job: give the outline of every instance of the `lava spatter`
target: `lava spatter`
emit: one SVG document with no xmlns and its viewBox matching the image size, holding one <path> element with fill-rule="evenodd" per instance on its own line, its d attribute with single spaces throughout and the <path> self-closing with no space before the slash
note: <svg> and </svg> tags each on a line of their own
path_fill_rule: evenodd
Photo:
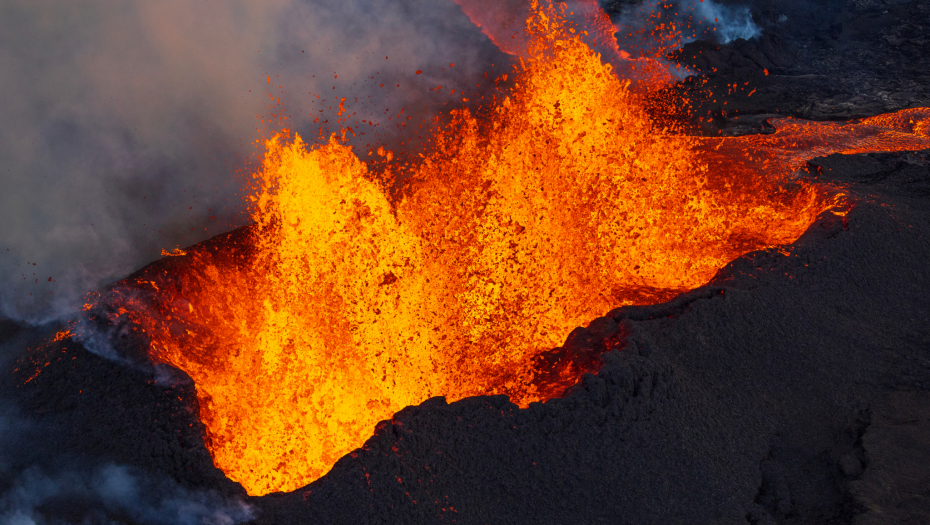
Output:
<svg viewBox="0 0 930 525">
<path fill-rule="evenodd" d="M 400 409 L 440 394 L 452 400 L 479 394 L 506 394 L 520 406 L 557 396 L 594 364 L 565 362 L 558 381 L 534 369 L 539 354 L 561 344 L 570 330 L 620 305 L 662 301 L 706 282 L 727 262 L 748 251 L 793 241 L 838 198 L 833 191 L 788 180 L 799 157 L 799 142 L 828 128 L 812 128 L 762 139 L 697 139 L 658 126 L 645 113 L 643 100 L 573 31 L 560 8 L 532 4 L 526 27 L 526 53 L 509 96 L 480 116 L 457 109 L 447 127 L 437 130 L 417 165 L 388 166 L 408 182 L 393 200 L 384 173 L 374 173 L 339 139 L 309 146 L 297 135 L 283 134 L 267 142 L 264 164 L 258 174 L 246 257 L 230 258 L 192 249 L 172 260 L 175 270 L 127 285 L 148 291 L 145 295 L 123 293 L 123 307 L 150 339 L 152 359 L 185 370 L 195 382 L 215 464 L 254 495 L 293 490 L 325 475 L 339 457 L 364 444 L 375 425 Z"/>
</svg>

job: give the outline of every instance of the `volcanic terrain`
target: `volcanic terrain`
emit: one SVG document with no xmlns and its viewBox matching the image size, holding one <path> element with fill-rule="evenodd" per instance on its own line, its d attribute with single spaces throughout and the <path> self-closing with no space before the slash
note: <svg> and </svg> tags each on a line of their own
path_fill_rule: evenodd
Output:
<svg viewBox="0 0 930 525">
<path fill-rule="evenodd" d="M 93 336 L 70 338 L 67 324 L 28 326 L 0 319 L 0 516 L 12 523 L 347 523 L 873 524 L 930 522 L 930 150 L 813 155 L 795 175 L 795 183 L 830 185 L 846 193 L 794 242 L 747 253 L 727 264 L 706 284 L 657 304 L 620 306 L 572 331 L 564 343 L 535 362 L 587 362 L 563 395 L 521 408 L 506 396 L 471 396 L 452 402 L 438 395 L 378 423 L 363 446 L 338 459 L 330 472 L 297 490 L 253 496 L 214 465 L 196 386 L 190 375 L 150 357 L 147 338 L 130 322 L 113 323 L 104 310 L 92 310 Z M 688 43 L 670 56 L 697 73 L 666 88 L 669 94 L 690 101 L 688 133 L 708 137 L 773 134 L 785 116 L 820 121 L 844 121 L 930 105 L 930 4 L 919 0 L 748 1 L 719 3 L 749 7 L 762 35 L 723 44 L 705 40 Z M 187 249 L 230 267 L 254 256 L 249 241 L 258 225 L 227 233 Z M 166 257 L 126 278 L 126 283 L 171 274 L 184 265 L 184 257 Z M 924 112 L 911 134 L 923 141 L 930 120 Z M 601 2 L 615 19 L 630 2 Z"/>
</svg>

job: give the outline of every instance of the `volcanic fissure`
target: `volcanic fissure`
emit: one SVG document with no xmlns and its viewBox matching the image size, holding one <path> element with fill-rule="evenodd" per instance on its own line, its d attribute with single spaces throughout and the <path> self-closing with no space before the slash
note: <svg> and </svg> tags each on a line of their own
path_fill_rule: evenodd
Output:
<svg viewBox="0 0 930 525">
<path fill-rule="evenodd" d="M 511 94 L 477 113 L 455 109 L 448 124 L 439 125 L 417 162 L 393 162 L 382 148 L 377 171 L 336 136 L 315 145 L 286 130 L 267 142 L 263 167 L 256 175 L 251 226 L 212 249 L 193 247 L 156 270 L 143 271 L 97 299 L 140 327 L 149 341 L 152 360 L 182 369 L 194 380 L 214 464 L 253 495 L 295 490 L 325 475 L 338 458 L 362 446 L 376 424 L 403 408 L 440 395 L 455 400 L 474 395 L 505 394 L 521 407 L 558 396 L 587 372 L 597 371 L 598 355 L 571 357 L 554 352 L 571 330 L 621 305 L 659 303 L 708 282 L 726 263 L 747 252 L 794 242 L 823 212 L 843 213 L 843 189 L 794 180 L 793 175 L 812 154 L 927 148 L 930 110 L 914 110 L 848 123 L 813 124 L 783 118 L 773 121 L 778 133 L 737 138 L 700 138 L 657 123 L 645 110 L 651 91 L 622 80 L 582 38 L 584 31 L 567 20 L 566 8 L 533 5 L 526 27 L 527 37 Z M 630 67 L 661 70 L 654 61 L 630 58 Z M 616 336 L 604 349 L 623 346 Z M 399 191 L 390 189 L 396 179 L 404 182 Z"/>
</svg>

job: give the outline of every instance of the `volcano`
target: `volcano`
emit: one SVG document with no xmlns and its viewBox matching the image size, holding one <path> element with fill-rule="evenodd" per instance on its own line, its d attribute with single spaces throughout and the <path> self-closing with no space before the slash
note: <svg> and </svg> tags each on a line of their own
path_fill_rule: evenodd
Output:
<svg viewBox="0 0 930 525">
<path fill-rule="evenodd" d="M 28 327 L 2 321 L 4 426 L 0 515 L 12 522 L 436 523 L 917 523 L 930 519 L 930 356 L 928 273 L 930 213 L 930 85 L 915 53 L 930 11 L 920 3 L 749 4 L 762 36 L 723 44 L 699 39 L 665 56 L 638 58 L 649 74 L 622 83 L 586 42 L 569 6 L 540 7 L 529 19 L 526 50 L 506 92 L 486 113 L 458 110 L 437 126 L 422 160 L 391 166 L 392 153 L 380 150 L 384 172 L 360 160 L 339 136 L 312 146 L 288 130 L 267 142 L 264 166 L 256 175 L 254 224 L 174 252 L 89 298 L 81 322 Z M 879 53 L 900 72 L 893 83 L 887 70 L 825 57 Z M 654 75 L 663 61 L 675 60 L 695 73 L 680 80 Z M 617 20 L 631 9 L 626 2 L 606 7 Z M 808 79 L 823 77 L 831 93 Z M 864 83 L 884 94 L 863 94 Z"/>
</svg>

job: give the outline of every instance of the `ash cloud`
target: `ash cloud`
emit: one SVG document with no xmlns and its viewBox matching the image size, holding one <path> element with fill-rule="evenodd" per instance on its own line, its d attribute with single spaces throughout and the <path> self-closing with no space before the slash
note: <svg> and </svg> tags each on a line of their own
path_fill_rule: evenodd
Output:
<svg viewBox="0 0 930 525">
<path fill-rule="evenodd" d="M 248 222 L 243 194 L 260 151 L 255 142 L 286 126 L 299 132 L 310 142 L 345 125 L 356 127 L 347 137 L 363 158 L 370 144 L 408 142 L 430 116 L 460 99 L 450 94 L 485 89 L 483 73 L 508 62 L 453 3 L 424 0 L 255 0 L 188 2 L 173 0 L 154 2 L 98 0 L 83 2 L 13 0 L 0 6 L 0 173 L 0 316 L 35 323 L 67 316 L 86 291 L 121 277 L 159 257 L 161 250 L 195 243 Z M 338 98 L 344 97 L 347 121 L 337 124 Z M 399 109 L 406 108 L 408 127 L 397 129 Z"/>
</svg>

